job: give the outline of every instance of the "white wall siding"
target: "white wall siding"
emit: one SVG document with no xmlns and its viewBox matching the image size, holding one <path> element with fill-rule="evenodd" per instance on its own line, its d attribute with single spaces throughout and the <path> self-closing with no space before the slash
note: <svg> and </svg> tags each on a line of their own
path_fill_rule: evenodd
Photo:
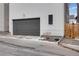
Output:
<svg viewBox="0 0 79 59">
<path fill-rule="evenodd" d="M 6 3 L 4 5 L 4 31 L 9 31 L 9 5 L 10 4 Z"/>
<path fill-rule="evenodd" d="M 4 4 L 2 3 L 0 3 L 0 31 L 4 31 Z"/>
<path fill-rule="evenodd" d="M 0 3 L 0 30 L 1 32 L 8 31 L 9 31 L 9 14 L 8 16 L 9 12 L 9 8 L 5 7 L 8 6 L 8 7 L 10 6 L 4 3 Z"/>
<path fill-rule="evenodd" d="M 52 34 L 50 35 L 59 36 L 63 36 L 64 34 L 64 4 L 62 3 L 50 3 L 52 4 L 48 3 L 50 4 L 46 3 L 41 4 L 43 3 L 39 4 L 41 3 L 37 4 L 30 3 L 32 4 L 26 3 L 27 4 L 21 3 L 15 3 L 17 4 L 11 3 L 9 6 L 10 10 L 9 8 L 10 13 L 9 11 L 10 15 L 9 13 L 10 17 L 9 15 L 10 18 L 8 19 L 10 19 L 9 24 L 10 28 L 9 29 L 12 35 L 13 33 L 13 24 L 12 19 L 27 18 L 41 17 L 40 18 L 40 33 L 41 35 L 46 32 L 51 32 Z M 51 25 L 48 24 L 48 16 L 49 14 L 53 14 L 53 24 Z"/>
</svg>

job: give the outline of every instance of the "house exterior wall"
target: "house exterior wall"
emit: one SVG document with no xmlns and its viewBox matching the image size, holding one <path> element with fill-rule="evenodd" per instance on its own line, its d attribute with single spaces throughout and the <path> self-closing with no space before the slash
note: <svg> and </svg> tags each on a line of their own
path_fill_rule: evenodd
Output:
<svg viewBox="0 0 79 59">
<path fill-rule="evenodd" d="M 46 32 L 51 32 L 51 35 L 56 36 L 63 36 L 64 34 L 64 3 L 37 3 L 39 4 L 35 3 L 25 3 L 27 4 L 23 3 L 10 3 L 9 6 L 9 30 L 11 33 L 12 35 L 13 33 L 13 23 L 12 19 L 27 18 L 41 17 L 40 18 L 40 35 L 41 35 Z M 48 16 L 49 14 L 53 14 L 53 24 L 51 25 L 48 24 Z"/>
<path fill-rule="evenodd" d="M 0 3 L 0 31 L 4 31 L 4 4 L 2 3 Z"/>
<path fill-rule="evenodd" d="M 9 3 L 4 3 L 4 31 L 7 31 L 8 33 L 9 29 Z"/>
<path fill-rule="evenodd" d="M 9 8 L 6 8 L 10 6 L 5 3 L 0 3 L 0 32 L 9 31 L 9 24 L 8 26 L 9 22 L 9 15 L 8 17 L 9 12 Z"/>
</svg>

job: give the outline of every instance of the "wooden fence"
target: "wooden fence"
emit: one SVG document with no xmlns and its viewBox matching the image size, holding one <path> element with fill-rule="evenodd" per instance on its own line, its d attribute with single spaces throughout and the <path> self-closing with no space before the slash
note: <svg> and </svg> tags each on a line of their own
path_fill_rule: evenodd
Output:
<svg viewBox="0 0 79 59">
<path fill-rule="evenodd" d="M 74 38 L 79 37 L 79 24 L 78 23 L 76 24 L 71 24 L 67 23 L 64 25 L 65 29 L 64 27 L 65 31 L 64 29 L 65 35 L 64 33 L 65 37 L 65 38 L 69 38 L 73 39 Z"/>
</svg>

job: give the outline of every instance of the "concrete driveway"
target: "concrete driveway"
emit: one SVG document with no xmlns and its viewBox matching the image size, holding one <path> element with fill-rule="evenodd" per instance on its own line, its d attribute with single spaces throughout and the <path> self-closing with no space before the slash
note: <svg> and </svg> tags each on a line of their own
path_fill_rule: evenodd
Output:
<svg viewBox="0 0 79 59">
<path fill-rule="evenodd" d="M 64 48 L 60 46 L 58 46 L 56 42 L 40 41 L 40 40 L 35 41 L 33 40 L 24 39 L 20 38 L 22 39 L 17 39 L 7 38 L 9 37 L 5 38 L 1 38 L 0 36 L 0 56 L 79 56 L 79 53 L 68 49 L 66 48 Z"/>
</svg>

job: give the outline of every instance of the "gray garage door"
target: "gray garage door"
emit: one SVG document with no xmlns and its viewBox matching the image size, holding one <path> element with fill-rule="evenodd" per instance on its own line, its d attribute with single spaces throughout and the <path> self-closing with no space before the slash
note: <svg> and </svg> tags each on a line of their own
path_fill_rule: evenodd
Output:
<svg viewBox="0 0 79 59">
<path fill-rule="evenodd" d="M 18 35 L 32 35 L 39 36 L 40 34 L 40 18 L 31 18 L 29 19 L 14 19 L 13 22 L 13 34 Z"/>
</svg>

